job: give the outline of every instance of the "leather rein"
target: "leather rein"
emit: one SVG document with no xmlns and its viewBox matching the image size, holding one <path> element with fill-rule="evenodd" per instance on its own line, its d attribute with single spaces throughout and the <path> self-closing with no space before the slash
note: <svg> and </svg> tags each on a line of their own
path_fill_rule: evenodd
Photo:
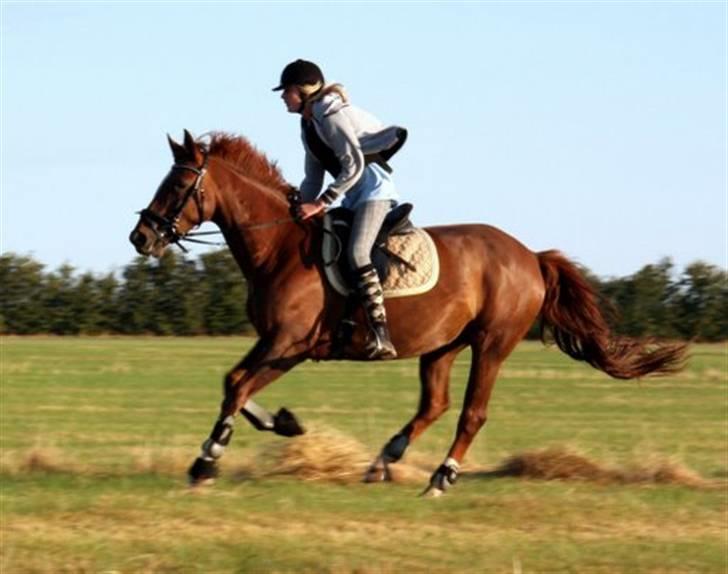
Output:
<svg viewBox="0 0 728 574">
<path fill-rule="evenodd" d="M 164 217 L 147 208 L 137 212 L 140 216 L 149 226 L 155 234 L 158 240 L 165 240 L 169 243 L 176 244 L 184 253 L 189 251 L 181 242 L 183 241 L 209 245 L 222 246 L 227 245 L 223 242 L 216 242 L 197 239 L 197 237 L 221 234 L 221 231 L 189 231 L 185 233 L 180 233 L 177 228 L 181 215 L 189 201 L 194 198 L 200 220 L 194 227 L 201 225 L 204 220 L 204 193 L 203 178 L 207 172 L 208 155 L 205 153 L 202 166 L 198 168 L 190 165 L 176 163 L 172 165 L 171 170 L 184 170 L 191 171 L 196 174 L 195 181 L 185 192 L 181 200 L 168 216 Z M 280 218 L 267 222 L 245 225 L 241 227 L 248 229 L 260 229 L 288 222 L 297 221 L 293 215 L 288 217 Z M 293 203 L 297 197 L 297 191 L 288 195 L 292 207 L 291 214 L 295 213 Z"/>
</svg>

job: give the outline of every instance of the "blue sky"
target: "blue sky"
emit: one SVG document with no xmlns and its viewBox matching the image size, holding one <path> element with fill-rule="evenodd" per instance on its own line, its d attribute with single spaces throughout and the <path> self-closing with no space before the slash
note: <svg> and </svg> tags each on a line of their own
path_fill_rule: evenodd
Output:
<svg viewBox="0 0 728 574">
<path fill-rule="evenodd" d="M 147 205 L 171 162 L 165 133 L 181 138 L 184 127 L 197 134 L 219 129 L 244 135 L 279 164 L 289 182 L 300 183 L 303 160 L 297 117 L 286 113 L 280 98 L 270 91 L 286 62 L 301 57 L 319 62 L 329 80 L 345 83 L 353 101 L 386 121 L 408 127 L 411 138 L 393 162 L 401 198 L 415 203 L 414 222 L 423 225 L 481 221 L 504 229 L 536 251 L 556 247 L 602 276 L 623 276 L 667 256 L 681 266 L 698 259 L 725 267 L 727 254 L 726 109 L 726 2 L 721 2 L 239 3 L 39 3 L 2 1 L 2 211 L 1 250 L 31 255 L 53 269 L 65 261 L 82 270 L 116 271 L 135 257 L 127 237 L 136 220 L 135 211 Z"/>
</svg>

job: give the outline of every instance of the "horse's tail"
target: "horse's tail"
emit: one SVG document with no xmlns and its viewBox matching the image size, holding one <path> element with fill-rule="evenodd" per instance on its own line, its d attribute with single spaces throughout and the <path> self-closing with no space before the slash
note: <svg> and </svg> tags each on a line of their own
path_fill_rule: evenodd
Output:
<svg viewBox="0 0 728 574">
<path fill-rule="evenodd" d="M 651 340 L 640 340 L 613 335 L 599 304 L 599 295 L 573 263 L 556 250 L 537 254 L 546 289 L 545 297 L 541 312 L 541 337 L 543 341 L 548 326 L 558 347 L 575 360 L 584 361 L 615 378 L 632 379 L 651 374 L 667 374 L 676 372 L 683 368 L 686 357 L 687 345 L 682 343 L 670 344 L 666 343 L 658 344 Z"/>
</svg>

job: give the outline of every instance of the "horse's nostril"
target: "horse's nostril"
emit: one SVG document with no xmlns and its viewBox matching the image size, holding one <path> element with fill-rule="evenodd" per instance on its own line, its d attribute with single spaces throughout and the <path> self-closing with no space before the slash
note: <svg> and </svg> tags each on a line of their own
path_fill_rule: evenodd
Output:
<svg viewBox="0 0 728 574">
<path fill-rule="evenodd" d="M 137 231 L 133 231 L 130 237 L 130 240 L 135 247 L 140 247 L 144 245 L 146 241 L 145 236 L 141 232 Z"/>
</svg>

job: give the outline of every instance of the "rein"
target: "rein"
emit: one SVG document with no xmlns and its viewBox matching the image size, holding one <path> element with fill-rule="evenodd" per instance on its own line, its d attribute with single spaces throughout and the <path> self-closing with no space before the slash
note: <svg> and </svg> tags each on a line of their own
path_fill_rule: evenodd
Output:
<svg viewBox="0 0 728 574">
<path fill-rule="evenodd" d="M 189 251 L 181 242 L 187 242 L 218 246 L 225 246 L 225 242 L 208 241 L 196 238 L 203 236 L 220 235 L 222 231 L 189 231 L 185 233 L 180 233 L 177 228 L 181 215 L 190 199 L 194 197 L 199 216 L 199 221 L 194 227 L 201 225 L 204 219 L 204 194 L 203 179 L 207 171 L 208 154 L 205 154 L 202 166 L 199 168 L 185 164 L 173 164 L 171 170 L 189 170 L 197 175 L 194 182 L 185 193 L 181 201 L 172 212 L 170 216 L 164 217 L 147 208 L 137 212 L 147 222 L 159 240 L 167 239 L 171 243 L 176 244 L 185 254 Z M 239 226 L 245 229 L 261 229 L 299 220 L 294 215 L 288 217 L 278 218 L 270 221 Z M 293 204 L 293 196 L 289 194 L 289 201 Z"/>
<path fill-rule="evenodd" d="M 227 244 L 224 242 L 217 242 L 195 239 L 196 237 L 203 236 L 218 235 L 223 232 L 219 231 L 195 231 L 179 236 L 179 241 L 183 241 L 209 245 L 222 246 Z M 283 218 L 280 218 L 267 222 L 258 223 L 254 224 L 242 225 L 239 227 L 246 229 L 260 229 L 270 227 L 284 223 L 296 221 L 296 219 L 292 217 L 287 217 Z M 177 245 L 186 252 L 186 250 L 183 245 L 179 244 Z"/>
</svg>

